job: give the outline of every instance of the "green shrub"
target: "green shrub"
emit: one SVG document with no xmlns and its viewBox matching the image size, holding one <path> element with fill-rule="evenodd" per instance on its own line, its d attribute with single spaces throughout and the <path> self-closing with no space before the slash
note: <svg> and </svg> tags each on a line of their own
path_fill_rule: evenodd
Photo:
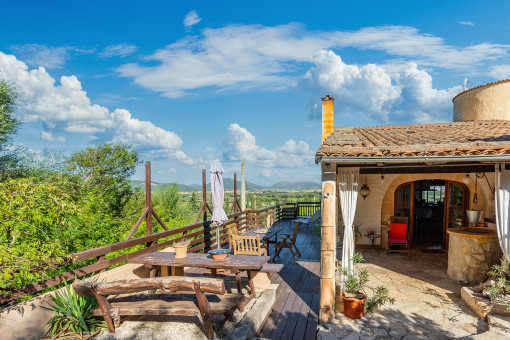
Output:
<svg viewBox="0 0 510 340">
<path fill-rule="evenodd" d="M 45 325 L 49 327 L 47 334 L 52 337 L 61 333 L 72 332 L 76 333 L 93 332 L 99 327 L 103 327 L 103 322 L 91 315 L 90 310 L 98 305 L 95 297 L 91 296 L 82 297 L 77 295 L 72 287 L 66 283 L 63 292 L 57 292 L 52 298 L 53 304 L 49 303 L 49 307 L 45 306 L 40 307 L 44 309 L 55 313 Z"/>
<path fill-rule="evenodd" d="M 493 280 L 489 281 L 493 283 L 487 283 L 483 291 L 483 292 L 490 297 L 491 301 L 497 301 L 503 303 L 505 306 L 506 311 L 510 311 L 510 263 L 506 260 L 501 260 L 501 265 L 494 265 L 488 273 L 488 274 Z"/>
</svg>

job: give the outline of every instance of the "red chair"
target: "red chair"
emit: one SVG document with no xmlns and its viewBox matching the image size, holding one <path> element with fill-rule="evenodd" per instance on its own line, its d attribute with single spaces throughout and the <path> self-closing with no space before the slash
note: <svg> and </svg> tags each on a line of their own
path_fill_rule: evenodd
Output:
<svg viewBox="0 0 510 340">
<path fill-rule="evenodd" d="M 390 222 L 390 229 L 388 232 L 388 236 L 387 245 L 388 249 L 387 254 L 394 252 L 403 252 L 409 254 L 409 232 L 408 223 L 402 223 Z M 393 246 L 404 246 L 405 249 L 400 248 L 394 249 L 390 248 Z M 397 222 L 403 222 L 402 220 Z"/>
</svg>

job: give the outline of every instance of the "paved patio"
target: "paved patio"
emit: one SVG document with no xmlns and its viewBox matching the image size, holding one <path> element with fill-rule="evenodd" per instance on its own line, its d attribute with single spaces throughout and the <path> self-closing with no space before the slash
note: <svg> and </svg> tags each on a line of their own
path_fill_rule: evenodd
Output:
<svg viewBox="0 0 510 340">
<path fill-rule="evenodd" d="M 460 297 L 461 286 L 446 276 L 447 260 L 447 253 L 423 253 L 418 250 L 412 251 L 410 255 L 396 253 L 388 255 L 383 251 L 378 252 L 373 249 L 363 249 L 366 262 L 360 266 L 368 269 L 370 273 L 370 286 L 384 285 L 389 289 L 390 295 L 396 299 L 396 304 L 385 306 L 375 313 L 358 320 L 352 320 L 339 313 L 333 321 L 320 327 L 317 339 L 460 339 L 497 339 L 510 338 L 510 334 L 501 334 L 489 329 L 488 324 L 473 313 Z"/>
</svg>

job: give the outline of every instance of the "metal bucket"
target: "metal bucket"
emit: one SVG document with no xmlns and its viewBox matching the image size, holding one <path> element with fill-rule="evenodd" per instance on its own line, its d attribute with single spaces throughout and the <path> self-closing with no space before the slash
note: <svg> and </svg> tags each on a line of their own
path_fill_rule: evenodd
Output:
<svg viewBox="0 0 510 340">
<path fill-rule="evenodd" d="M 483 211 L 484 210 L 466 210 L 467 217 L 469 222 L 472 223 L 477 223 L 481 222 Z"/>
</svg>

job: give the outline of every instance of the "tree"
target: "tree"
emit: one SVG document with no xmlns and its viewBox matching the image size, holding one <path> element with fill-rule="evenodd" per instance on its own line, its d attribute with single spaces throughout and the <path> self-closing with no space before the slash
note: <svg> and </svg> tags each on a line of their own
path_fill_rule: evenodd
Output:
<svg viewBox="0 0 510 340">
<path fill-rule="evenodd" d="M 69 169 L 76 174 L 86 203 L 96 205 L 97 208 L 108 208 L 117 216 L 121 214 L 122 209 L 132 195 L 133 190 L 129 178 L 134 174 L 136 166 L 141 163 L 138 153 L 130 146 L 123 144 L 105 143 L 89 147 L 82 151 L 73 154 L 69 159 Z"/>
<path fill-rule="evenodd" d="M 17 132 L 21 123 L 14 113 L 17 100 L 17 93 L 14 86 L 0 79 L 0 180 L 6 177 L 6 172 L 16 168 L 18 160 L 16 153 L 7 151 L 7 147 L 12 143 L 12 140 Z"/>
</svg>

